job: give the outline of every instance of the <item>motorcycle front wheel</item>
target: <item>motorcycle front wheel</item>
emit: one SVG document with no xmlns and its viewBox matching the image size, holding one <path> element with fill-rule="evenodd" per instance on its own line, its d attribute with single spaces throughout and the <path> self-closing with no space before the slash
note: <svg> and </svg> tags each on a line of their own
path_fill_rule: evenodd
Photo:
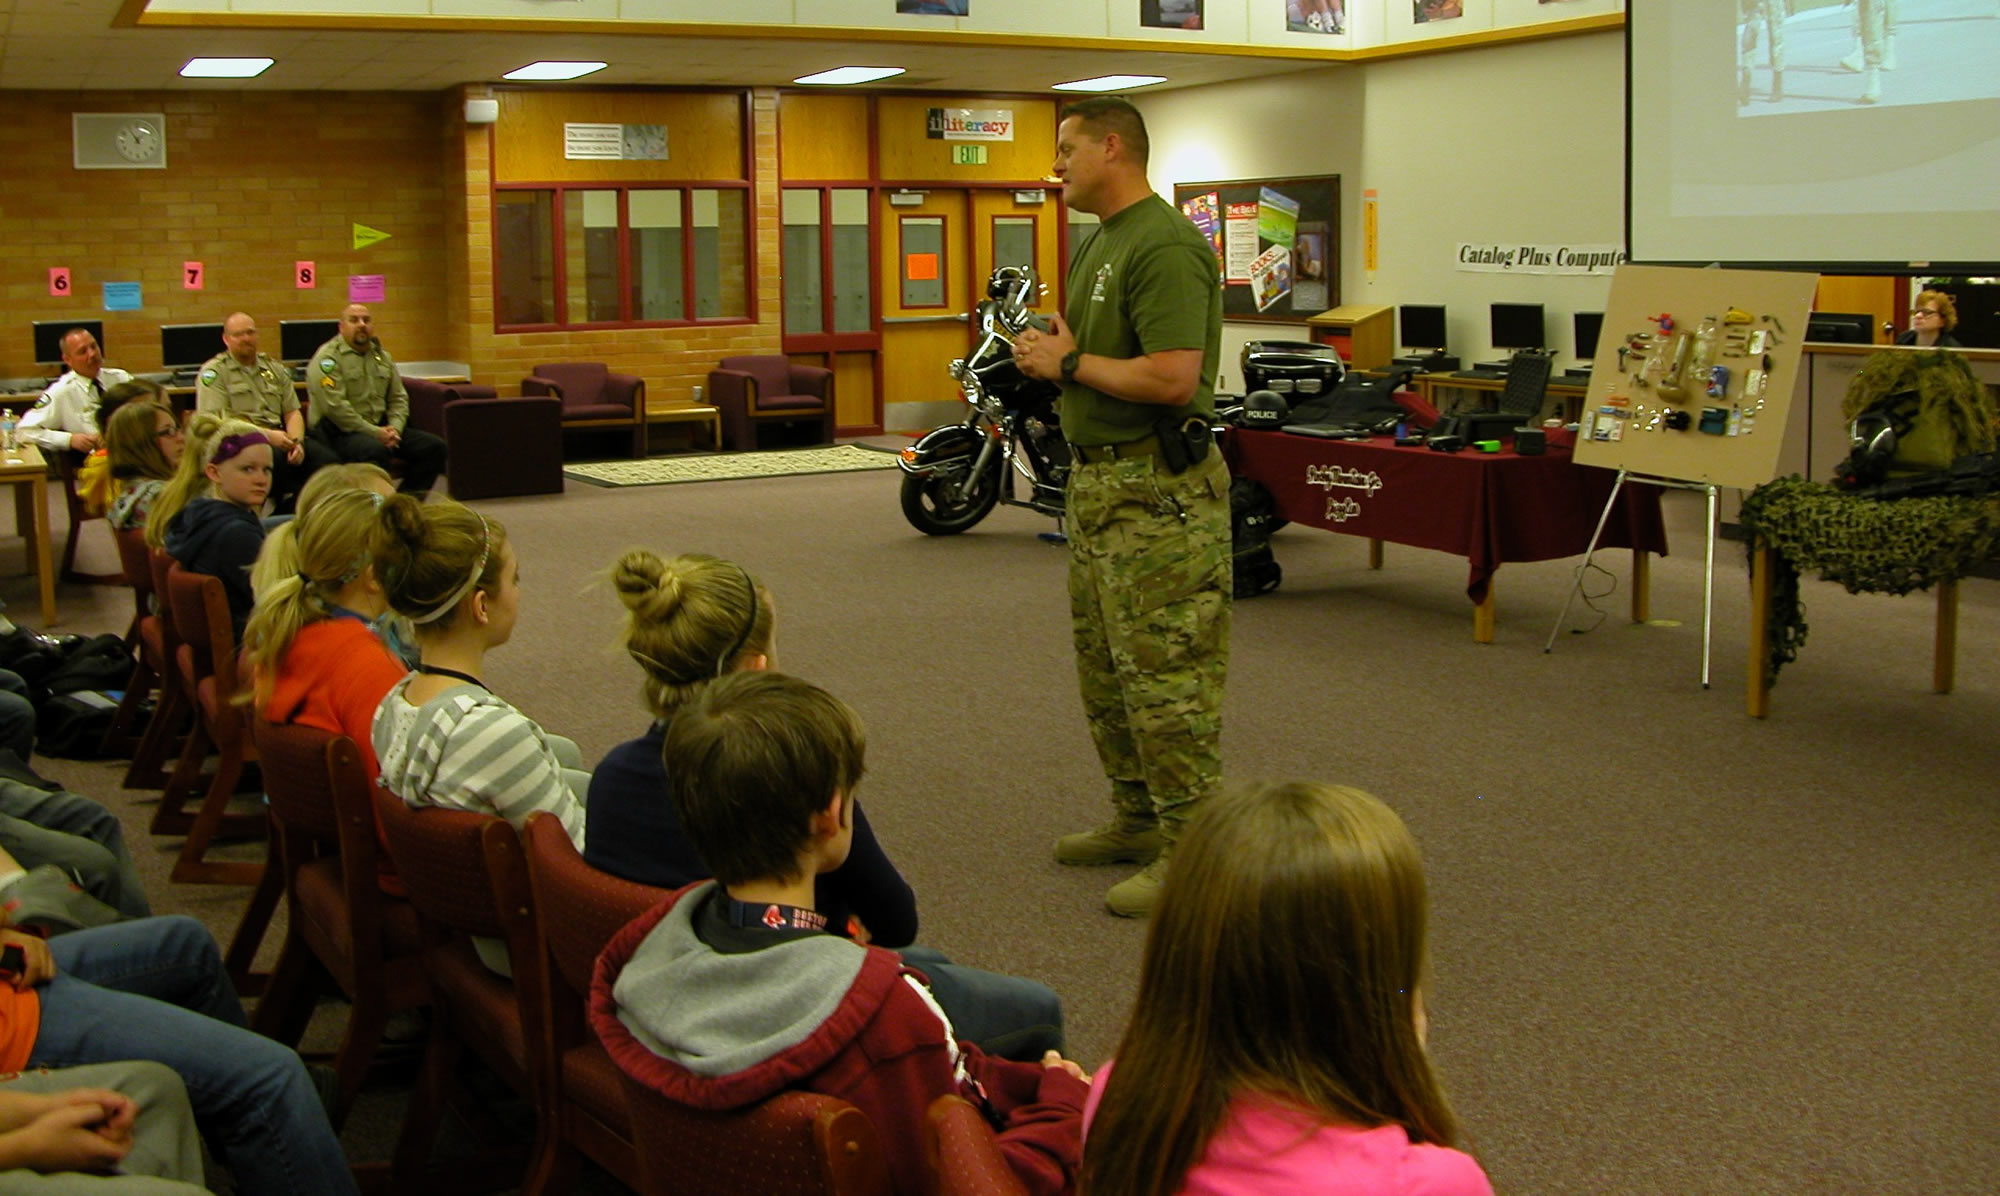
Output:
<svg viewBox="0 0 2000 1196">
<path fill-rule="evenodd" d="M 977 524 L 994 508 L 998 499 L 997 469 L 990 467 L 968 486 L 960 486 L 958 477 L 943 475 L 906 475 L 901 480 L 901 506 L 907 520 L 919 531 L 935 536 L 958 534 Z M 993 465 L 1001 464 L 996 457 Z"/>
</svg>

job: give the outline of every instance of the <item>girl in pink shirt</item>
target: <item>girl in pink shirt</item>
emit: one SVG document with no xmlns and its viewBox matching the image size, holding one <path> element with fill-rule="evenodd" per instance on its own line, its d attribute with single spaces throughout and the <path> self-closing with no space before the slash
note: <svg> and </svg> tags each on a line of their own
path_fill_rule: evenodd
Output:
<svg viewBox="0 0 2000 1196">
<path fill-rule="evenodd" d="M 1491 1196 L 1489 1180 L 1472 1157 L 1452 1148 L 1458 1125 L 1425 1050 L 1426 892 L 1417 846 L 1399 817 L 1379 800 L 1357 789 L 1296 782 L 1263 786 L 1207 802 L 1181 840 L 1151 919 L 1134 1013 L 1112 1065 L 1098 1071 L 1085 1112 L 1086 1140 L 1078 1190 L 1087 1196 L 1232 1195 L 1283 1191 Z"/>
</svg>

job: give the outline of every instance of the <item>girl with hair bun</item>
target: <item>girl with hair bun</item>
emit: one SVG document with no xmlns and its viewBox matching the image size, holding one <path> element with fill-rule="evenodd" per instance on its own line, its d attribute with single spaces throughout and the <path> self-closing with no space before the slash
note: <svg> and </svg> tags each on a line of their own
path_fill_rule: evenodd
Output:
<svg viewBox="0 0 2000 1196">
<path fill-rule="evenodd" d="M 1133 1014 L 1114 1061 L 1098 1070 L 1084 1115 L 1086 1139 L 1078 1190 L 1092 1196 L 1316 1191 L 1491 1196 L 1490 1182 L 1473 1158 L 1451 1147 L 1458 1125 L 1425 1050 L 1426 890 L 1417 847 L 1400 818 L 1377 798 L 1353 788 L 1295 782 L 1265 785 L 1212 800 L 1191 822 L 1177 848 L 1148 928 Z"/>
<path fill-rule="evenodd" d="M 555 814 L 580 852 L 585 848 L 585 812 L 580 796 L 588 782 L 575 743 L 551 734 L 487 688 L 483 676 L 485 655 L 509 640 L 517 617 L 519 568 L 503 527 L 455 501 L 425 504 L 406 494 L 384 500 L 382 533 L 373 562 L 391 608 L 414 623 L 421 663 L 386 693 L 373 719 L 372 736 L 383 785 L 412 807 L 436 806 L 498 815 L 519 830 L 536 810 Z"/>
<path fill-rule="evenodd" d="M 170 406 L 158 400 L 140 399 L 121 404 L 104 426 L 110 475 L 117 491 L 108 511 L 109 522 L 116 531 L 145 527 L 152 506 L 177 469 L 185 444 L 182 429 Z"/>
<path fill-rule="evenodd" d="M 230 607 L 235 632 L 239 638 L 254 603 L 248 570 L 255 562 L 265 535 L 259 512 L 271 486 L 272 450 L 261 429 L 244 421 L 222 419 L 210 413 L 197 413 L 188 424 L 187 443 L 174 478 L 156 499 L 147 524 L 147 544 L 165 549 L 187 571 L 212 575 L 222 582 Z"/>
<path fill-rule="evenodd" d="M 644 735 L 613 748 L 590 776 L 588 804 L 592 831 L 584 852 L 586 862 L 599 870 L 637 882 L 676 889 L 714 875 L 685 834 L 671 800 L 662 755 L 667 723 L 719 675 L 771 667 L 775 643 L 775 608 L 770 593 L 739 565 L 706 554 L 686 554 L 666 559 L 642 548 L 621 555 L 609 577 L 628 613 L 622 646 L 643 672 L 642 697 L 654 720 Z M 852 848 L 841 867 L 816 877 L 815 908 L 838 933 L 897 950 L 925 976 L 958 1035 L 1001 1057 L 1039 1061 L 1044 1051 L 1063 1047 L 1061 1003 L 1054 992 L 1038 982 L 957 965 L 932 948 L 912 945 L 919 929 L 915 896 L 878 841 L 859 802 L 854 802 Z"/>
</svg>

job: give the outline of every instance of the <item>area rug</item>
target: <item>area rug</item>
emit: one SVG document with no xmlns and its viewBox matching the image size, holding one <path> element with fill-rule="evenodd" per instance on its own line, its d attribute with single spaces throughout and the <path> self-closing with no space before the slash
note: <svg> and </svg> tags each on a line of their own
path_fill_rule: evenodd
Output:
<svg viewBox="0 0 2000 1196">
<path fill-rule="evenodd" d="M 892 452 L 850 444 L 794 450 L 663 457 L 640 460 L 574 464 L 565 466 L 565 476 L 590 484 L 608 487 L 641 486 L 895 468 L 898 457 Z"/>
</svg>

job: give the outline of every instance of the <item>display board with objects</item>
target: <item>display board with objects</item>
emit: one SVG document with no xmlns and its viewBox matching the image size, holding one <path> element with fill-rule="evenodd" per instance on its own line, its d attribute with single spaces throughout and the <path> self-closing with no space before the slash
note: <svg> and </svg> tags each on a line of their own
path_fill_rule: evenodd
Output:
<svg viewBox="0 0 2000 1196">
<path fill-rule="evenodd" d="M 1574 458 L 1577 462 L 1657 477 L 1752 489 L 1775 477 L 1818 274 L 1807 273 L 1680 268 L 1626 265 L 1616 271 L 1581 412 Z"/>
</svg>

